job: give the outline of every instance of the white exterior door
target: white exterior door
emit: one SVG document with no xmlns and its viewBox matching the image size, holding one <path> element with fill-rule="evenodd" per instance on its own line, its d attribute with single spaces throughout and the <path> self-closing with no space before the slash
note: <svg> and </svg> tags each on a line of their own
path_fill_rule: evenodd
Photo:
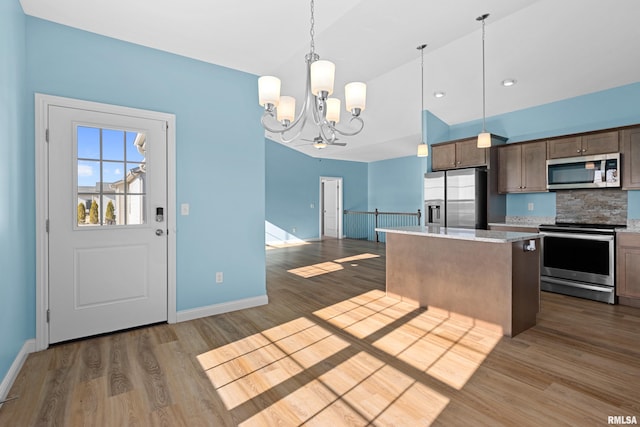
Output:
<svg viewBox="0 0 640 427">
<path fill-rule="evenodd" d="M 324 236 L 338 238 L 339 222 L 339 184 L 338 180 L 323 180 L 323 207 L 324 209 L 323 214 Z"/>
<path fill-rule="evenodd" d="M 49 342 L 53 343 L 167 320 L 167 137 L 165 121 L 51 105 L 48 109 L 48 192 L 49 246 L 48 250 L 49 282 Z"/>
</svg>

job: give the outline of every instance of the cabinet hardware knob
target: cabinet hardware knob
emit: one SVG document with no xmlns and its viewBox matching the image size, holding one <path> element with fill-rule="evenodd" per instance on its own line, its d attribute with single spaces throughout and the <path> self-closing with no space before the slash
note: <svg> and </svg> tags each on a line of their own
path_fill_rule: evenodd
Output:
<svg viewBox="0 0 640 427">
<path fill-rule="evenodd" d="M 582 151 L 579 149 L 575 152 L 579 153 Z"/>
</svg>

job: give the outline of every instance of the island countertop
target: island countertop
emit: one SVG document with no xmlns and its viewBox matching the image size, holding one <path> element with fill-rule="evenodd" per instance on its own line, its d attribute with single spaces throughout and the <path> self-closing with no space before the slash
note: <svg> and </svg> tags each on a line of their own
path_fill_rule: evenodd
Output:
<svg viewBox="0 0 640 427">
<path fill-rule="evenodd" d="M 520 232 L 474 229 L 456 228 L 436 226 L 410 226 L 382 228 L 376 228 L 376 231 L 390 233 L 446 238 L 453 239 L 479 241 L 495 243 L 508 243 L 527 240 L 541 238 L 540 233 L 534 232 Z"/>
</svg>

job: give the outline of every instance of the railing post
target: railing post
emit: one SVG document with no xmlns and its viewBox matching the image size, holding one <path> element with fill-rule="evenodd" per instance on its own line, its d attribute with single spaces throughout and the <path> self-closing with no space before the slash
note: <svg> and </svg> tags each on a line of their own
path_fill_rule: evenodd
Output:
<svg viewBox="0 0 640 427">
<path fill-rule="evenodd" d="M 375 232 L 376 236 L 376 240 L 377 244 L 379 241 L 379 237 L 377 229 L 378 227 L 378 209 L 376 208 L 374 213 L 375 217 L 375 228 L 373 228 L 377 230 Z"/>
<path fill-rule="evenodd" d="M 422 210 L 418 209 L 417 214 L 417 219 L 418 219 L 417 223 L 418 227 L 420 225 L 421 215 L 421 211 Z"/>
</svg>

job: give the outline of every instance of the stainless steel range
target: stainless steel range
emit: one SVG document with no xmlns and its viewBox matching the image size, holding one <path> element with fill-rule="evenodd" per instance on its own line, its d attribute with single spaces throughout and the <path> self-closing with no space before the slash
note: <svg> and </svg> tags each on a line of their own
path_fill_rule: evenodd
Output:
<svg viewBox="0 0 640 427">
<path fill-rule="evenodd" d="M 595 300 L 612 304 L 616 304 L 615 279 L 615 229 L 625 227 L 618 225 L 556 223 L 552 225 L 540 225 L 540 231 L 543 235 L 541 253 L 541 289 L 548 291 Z"/>
</svg>

